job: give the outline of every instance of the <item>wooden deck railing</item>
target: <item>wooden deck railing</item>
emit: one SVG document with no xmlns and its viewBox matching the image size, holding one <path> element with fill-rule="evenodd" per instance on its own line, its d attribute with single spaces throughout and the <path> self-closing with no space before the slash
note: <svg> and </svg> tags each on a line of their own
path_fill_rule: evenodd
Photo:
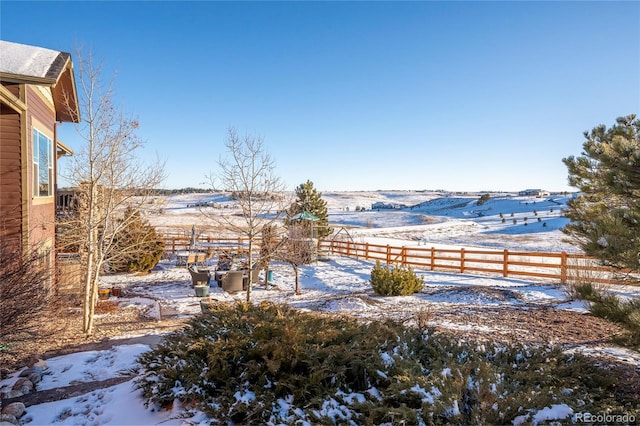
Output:
<svg viewBox="0 0 640 426">
<path fill-rule="evenodd" d="M 494 275 L 498 274 L 504 277 L 531 277 L 557 280 L 563 283 L 573 280 L 583 280 L 595 283 L 621 283 L 620 279 L 616 277 L 616 271 L 611 268 L 599 265 L 597 261 L 582 254 L 569 253 L 537 252 L 483 249 L 446 249 L 422 246 L 403 247 L 346 241 L 323 241 L 319 242 L 319 249 L 324 252 L 375 261 L 423 270 L 463 273 L 476 273 Z M 196 240 L 197 246 L 207 246 L 222 250 L 240 251 L 248 249 L 247 238 L 221 239 L 205 237 Z M 172 253 L 190 249 L 190 238 L 182 236 L 166 236 L 165 251 Z M 256 241 L 256 250 L 259 250 L 260 241 Z"/>
</svg>

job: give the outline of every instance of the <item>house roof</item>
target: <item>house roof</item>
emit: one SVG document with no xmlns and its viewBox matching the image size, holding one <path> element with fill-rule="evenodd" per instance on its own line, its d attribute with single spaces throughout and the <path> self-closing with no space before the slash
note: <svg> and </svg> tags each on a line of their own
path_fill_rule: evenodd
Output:
<svg viewBox="0 0 640 426">
<path fill-rule="evenodd" d="M 7 83 L 42 85 L 51 87 L 56 113 L 56 120 L 65 121 L 79 122 L 78 106 L 72 60 L 69 53 L 33 46 L 0 40 L 0 81 Z"/>
</svg>

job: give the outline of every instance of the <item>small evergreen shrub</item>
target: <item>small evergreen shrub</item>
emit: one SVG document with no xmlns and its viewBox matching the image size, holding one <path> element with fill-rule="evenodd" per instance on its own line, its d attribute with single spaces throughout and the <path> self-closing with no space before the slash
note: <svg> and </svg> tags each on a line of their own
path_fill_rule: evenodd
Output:
<svg viewBox="0 0 640 426">
<path fill-rule="evenodd" d="M 111 255 L 108 259 L 108 268 L 109 272 L 148 272 L 158 263 L 162 256 L 165 246 L 165 241 L 151 224 L 140 216 L 140 212 L 127 209 L 124 215 L 125 221 L 122 228 L 116 234 L 114 240 L 114 247 Z"/>
<path fill-rule="evenodd" d="M 371 272 L 371 283 L 374 291 L 378 294 L 388 296 L 410 295 L 421 290 L 424 284 L 423 280 L 415 274 L 412 268 L 391 267 L 387 265 L 383 267 L 378 260 Z"/>
<path fill-rule="evenodd" d="M 218 302 L 211 304 L 210 312 L 192 318 L 185 328 L 168 335 L 152 350 L 141 354 L 138 360 L 141 366 L 136 383 L 146 403 L 169 409 L 189 423 L 192 417 L 199 424 L 215 424 L 316 425 L 449 424 L 453 425 L 486 424 L 539 424 L 537 413 L 554 405 L 566 405 L 575 412 L 640 415 L 640 398 L 632 388 L 633 377 L 617 377 L 579 353 L 566 353 L 563 347 L 529 347 L 517 344 L 479 344 L 390 320 L 359 322 L 352 318 L 299 311 L 291 307 L 263 303 L 257 306 L 246 303 L 229 304 Z M 568 413 L 561 423 L 571 423 Z"/>
<path fill-rule="evenodd" d="M 486 193 L 482 195 L 477 202 L 478 207 L 479 206 L 482 205 L 487 201 L 490 199 L 490 194 Z"/>
</svg>

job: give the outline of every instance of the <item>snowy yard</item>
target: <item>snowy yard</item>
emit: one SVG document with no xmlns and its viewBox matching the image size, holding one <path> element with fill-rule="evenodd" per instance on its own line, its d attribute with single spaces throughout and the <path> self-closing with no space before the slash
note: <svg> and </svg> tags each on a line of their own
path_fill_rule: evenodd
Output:
<svg viewBox="0 0 640 426">
<path fill-rule="evenodd" d="M 597 343 L 615 331 L 615 327 L 589 315 L 583 302 L 570 300 L 565 289 L 553 280 L 530 280 L 438 272 L 416 271 L 425 281 L 424 290 L 411 296 L 381 297 L 374 293 L 369 282 L 373 262 L 333 255 L 329 260 L 301 267 L 301 295 L 295 295 L 293 270 L 288 264 L 274 262 L 272 287 L 256 286 L 252 292 L 252 302 L 267 301 L 286 304 L 304 310 L 346 314 L 365 319 L 396 318 L 412 324 L 420 314 L 435 329 L 456 334 L 464 338 L 482 338 L 497 341 L 523 341 L 533 344 L 556 343 L 565 345 L 572 350 L 603 356 L 640 367 L 640 353 Z M 457 247 L 484 247 L 547 251 L 576 250 L 565 242 L 559 229 L 567 222 L 559 213 L 566 198 L 556 197 L 552 201 L 508 196 L 490 200 L 481 206 L 474 205 L 477 196 L 441 200 L 431 193 L 399 193 L 323 194 L 328 201 L 331 223 L 350 224 L 350 234 L 357 241 L 384 242 L 397 245 L 428 244 Z M 144 407 L 140 396 L 129 381 L 79 396 L 29 407 L 22 421 L 27 424 L 186 424 L 178 418 L 180 406 L 176 404 L 171 411 L 159 411 Z M 122 307 L 135 306 L 149 317 L 159 319 L 163 316 L 190 317 L 200 312 L 200 299 L 196 297 L 186 267 L 175 265 L 175 259 L 165 259 L 148 275 L 119 274 L 103 277 L 102 285 L 123 287 L 123 297 L 110 299 Z M 46 360 L 49 370 L 36 388 L 43 390 L 75 383 L 118 376 L 135 367 L 135 356 L 151 348 L 146 344 L 117 345 L 107 350 L 76 353 Z M 186 206 L 202 201 L 223 202 L 216 196 L 193 195 L 170 197 L 162 202 L 164 214 L 147 216 L 158 225 L 198 225 L 198 209 Z M 414 205 L 412 209 L 356 212 L 354 207 L 391 201 Z M 244 301 L 245 293 L 227 294 L 212 282 L 209 294 L 214 301 Z M 565 405 L 538 414 L 549 419 L 565 419 L 571 414 Z M 640 287 L 612 287 L 621 297 L 640 298 Z M 18 373 L 0 382 L 0 389 L 9 387 L 16 379 Z M 207 418 L 191 418 L 189 422 L 207 424 Z M 521 222 L 527 216 L 532 223 L 525 226 Z M 511 213 L 520 222 L 514 225 Z M 510 217 L 505 223 L 499 215 Z M 540 215 L 545 220 L 533 221 Z"/>
</svg>

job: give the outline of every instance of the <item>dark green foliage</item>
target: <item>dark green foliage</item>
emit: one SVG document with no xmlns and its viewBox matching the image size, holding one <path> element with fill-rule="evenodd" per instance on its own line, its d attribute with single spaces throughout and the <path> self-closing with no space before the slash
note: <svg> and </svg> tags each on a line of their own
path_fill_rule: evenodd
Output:
<svg viewBox="0 0 640 426">
<path fill-rule="evenodd" d="M 532 421 L 532 413 L 555 404 L 566 404 L 576 411 L 638 414 L 639 397 L 629 390 L 630 386 L 578 355 L 565 354 L 561 348 L 529 348 L 518 345 L 490 346 L 462 342 L 430 331 L 407 327 L 396 321 L 359 323 L 352 318 L 303 313 L 287 306 L 213 303 L 208 314 L 191 319 L 186 328 L 170 335 L 154 349 L 139 356 L 142 371 L 137 382 L 147 403 L 169 407 L 178 399 L 186 410 L 196 410 L 208 414 L 211 424 L 353 424 L 364 425 L 393 424 L 511 424 L 518 415 Z"/>
<path fill-rule="evenodd" d="M 311 181 L 308 180 L 304 183 L 299 185 L 295 190 L 297 199 L 291 205 L 287 211 L 287 218 L 284 222 L 288 225 L 292 224 L 290 218 L 300 213 L 305 212 L 310 213 L 320 219 L 306 225 L 314 228 L 316 235 L 313 236 L 321 239 L 329 235 L 333 232 L 333 228 L 328 226 L 328 212 L 326 202 L 322 198 L 322 194 L 315 189 Z"/>
<path fill-rule="evenodd" d="M 420 291 L 423 287 L 424 283 L 422 279 L 416 275 L 412 268 L 407 268 L 383 266 L 378 260 L 371 272 L 371 283 L 374 291 L 378 294 L 388 296 L 395 296 L 410 295 Z"/>
<path fill-rule="evenodd" d="M 635 299 L 631 299 L 627 301 L 621 301 L 619 297 L 612 293 L 598 288 L 589 282 L 583 282 L 573 286 L 572 290 L 575 297 L 585 300 L 590 301 L 590 311 L 594 315 L 622 325 L 628 330 L 628 335 L 617 338 L 619 343 L 636 349 L 640 349 L 640 300 Z"/>
<path fill-rule="evenodd" d="M 633 115 L 618 118 L 616 124 L 608 129 L 603 124 L 584 134 L 586 140 L 583 145 L 583 154 L 578 157 L 571 156 L 563 159 L 569 173 L 569 184 L 579 189 L 581 194 L 569 201 L 565 216 L 572 220 L 564 229 L 565 233 L 574 237 L 585 253 L 601 260 L 607 265 L 639 271 L 640 267 L 640 187 L 640 121 Z"/>
<path fill-rule="evenodd" d="M 120 224 L 121 228 L 116 233 L 114 237 L 114 247 L 111 255 L 107 261 L 110 272 L 148 272 L 158 263 L 164 251 L 165 241 L 157 232 L 155 228 L 146 220 L 142 218 L 139 211 L 135 211 L 131 209 L 127 209 Z"/>
<path fill-rule="evenodd" d="M 490 194 L 486 193 L 482 195 L 477 202 L 478 207 L 479 206 L 482 205 L 487 201 L 490 199 Z"/>
</svg>

